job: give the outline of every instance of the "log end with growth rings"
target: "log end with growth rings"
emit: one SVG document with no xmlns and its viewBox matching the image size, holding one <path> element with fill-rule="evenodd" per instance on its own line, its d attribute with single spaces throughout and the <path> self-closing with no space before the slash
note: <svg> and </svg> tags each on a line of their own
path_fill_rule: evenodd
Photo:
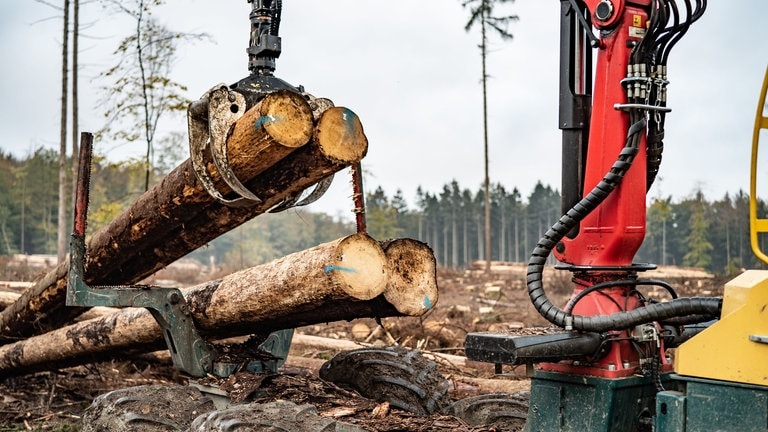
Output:
<svg viewBox="0 0 768 432">
<path fill-rule="evenodd" d="M 252 114 L 258 116 L 252 123 L 256 129 L 263 127 L 274 140 L 285 147 L 300 147 L 308 143 L 312 136 L 313 126 L 312 122 L 313 116 L 311 108 L 305 99 L 299 94 L 285 90 L 280 90 L 265 97 L 261 103 L 257 113 Z"/>
<path fill-rule="evenodd" d="M 325 273 L 331 276 L 335 285 L 346 293 L 354 298 L 362 300 L 369 300 L 384 292 L 389 278 L 389 268 L 386 257 L 380 245 L 367 234 L 357 233 L 341 240 L 338 244 L 333 262 L 328 263 L 325 267 Z"/>
<path fill-rule="evenodd" d="M 328 157 L 340 163 L 349 164 L 358 162 L 367 154 L 368 142 L 359 118 L 353 111 L 343 107 L 333 107 L 326 110 L 319 119 L 315 133 L 315 142 Z"/>
<path fill-rule="evenodd" d="M 425 243 L 410 238 L 403 238 L 385 242 L 383 246 L 390 268 L 390 277 L 387 287 L 384 292 L 385 299 L 390 303 L 401 313 L 408 316 L 418 316 L 422 315 L 434 307 L 438 300 L 438 288 L 436 278 L 436 261 L 432 249 Z"/>
</svg>

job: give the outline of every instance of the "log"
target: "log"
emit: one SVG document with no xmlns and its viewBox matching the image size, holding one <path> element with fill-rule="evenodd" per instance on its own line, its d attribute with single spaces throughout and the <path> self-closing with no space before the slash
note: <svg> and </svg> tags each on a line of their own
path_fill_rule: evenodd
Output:
<svg viewBox="0 0 768 432">
<path fill-rule="evenodd" d="M 115 312 L 118 309 L 109 307 L 91 307 L 77 317 L 77 320 L 83 321 L 104 316 Z M 15 302 L 21 295 L 20 293 L 5 291 L 0 291 L 0 310 L 4 309 Z"/>
<path fill-rule="evenodd" d="M 2 310 L 15 302 L 19 298 L 21 294 L 19 293 L 7 291 L 0 291 L 0 310 Z"/>
<path fill-rule="evenodd" d="M 96 283 L 97 277 L 131 259 L 128 247 L 144 250 L 155 242 L 158 237 L 164 237 L 169 228 L 184 225 L 205 208 L 211 205 L 220 206 L 195 178 L 191 160 L 188 159 L 168 175 L 149 192 L 144 194 L 126 211 L 110 222 L 109 226 L 94 235 L 88 246 L 89 255 L 86 265 L 86 283 Z M 243 115 L 233 126 L 227 140 L 227 153 L 231 170 L 240 181 L 247 181 L 264 171 L 300 147 L 308 143 L 313 133 L 312 113 L 307 103 L 300 95 L 286 91 L 280 91 L 269 95 Z M 213 163 L 207 160 L 207 171 L 217 189 L 225 196 L 230 190 L 222 180 Z M 262 118 L 270 118 L 275 120 L 265 122 Z M 114 281 L 114 283 L 129 283 L 124 281 Z M 186 229 L 195 229 L 192 225 Z"/>
<path fill-rule="evenodd" d="M 318 312 L 313 308 L 325 305 L 332 308 L 335 302 L 348 299 L 361 300 L 371 300 L 383 292 L 389 275 L 386 257 L 377 242 L 364 234 L 355 234 L 338 241 L 324 244 L 302 252 L 295 253 L 260 266 L 238 272 L 236 277 L 229 277 L 226 288 L 207 289 L 202 296 L 205 300 L 192 302 L 190 309 L 195 315 L 197 324 L 203 329 L 217 328 L 217 337 L 231 333 L 229 326 L 233 325 L 239 329 L 243 324 L 240 319 L 243 310 L 259 315 L 295 316 L 298 321 L 293 327 L 304 325 L 301 321 L 325 322 L 328 313 L 324 311 L 318 318 L 311 318 Z"/>
<path fill-rule="evenodd" d="M 88 242 L 88 259 L 86 263 L 86 282 L 93 285 L 133 284 L 213 239 L 265 211 L 294 193 L 298 193 L 331 174 L 361 159 L 367 151 L 367 142 L 358 117 L 346 108 L 332 108 L 322 115 L 313 133 L 312 143 L 296 150 L 293 146 L 289 155 L 260 173 L 240 171 L 264 168 L 249 165 L 245 160 L 254 158 L 250 149 L 230 147 L 229 159 L 235 173 L 263 202 L 258 206 L 234 210 L 214 202 L 197 181 L 188 159 Z M 23 294 L 18 301 L 0 313 L 0 344 L 59 327 L 83 310 L 61 312 L 65 297 L 68 262 L 56 268 Z M 271 122 L 256 131 L 260 137 L 268 142 L 273 135 L 283 136 L 273 130 L 283 125 L 294 132 L 308 125 L 312 131 L 312 114 L 306 109 L 296 109 L 297 122 L 305 126 L 294 125 L 289 114 L 267 114 L 283 118 L 283 122 Z M 301 140 L 286 132 L 286 141 L 292 145 Z M 344 120 L 344 132 L 330 130 L 340 122 Z M 216 173 L 210 171 L 211 176 L 224 191 Z M 294 101 L 294 96 L 285 96 L 281 93 L 273 97 L 287 97 Z M 245 139 L 238 145 L 245 146 Z"/>
<path fill-rule="evenodd" d="M 318 122 L 310 145 L 302 147 L 244 185 L 264 200 L 261 204 L 250 208 L 240 208 L 221 206 L 210 206 L 204 209 L 184 226 L 169 229 L 164 237 L 155 242 L 155 247 L 147 248 L 104 278 L 107 283 L 116 284 L 135 275 L 148 276 L 181 256 L 177 251 L 192 251 L 233 227 L 238 226 L 257 215 L 265 212 L 281 202 L 286 196 L 297 194 L 326 177 L 362 159 L 367 151 L 367 140 L 358 117 L 347 108 L 333 107 L 324 112 Z M 343 125 L 343 131 L 339 131 L 339 125 Z M 194 230 L 186 228 L 194 225 Z"/>
<path fill-rule="evenodd" d="M 385 288 L 388 276 L 388 264 L 383 251 L 378 243 L 365 234 L 354 235 L 282 258 L 269 263 L 234 273 L 222 279 L 184 290 L 190 313 L 203 337 L 219 339 L 256 333 L 263 334 L 276 330 L 333 321 L 387 316 L 398 311 L 380 295 Z M 99 318 L 78 323 L 0 347 L 0 377 L 71 366 L 118 356 L 123 352 L 142 353 L 163 348 L 162 331 L 147 310 L 130 308 Z"/>
<path fill-rule="evenodd" d="M 0 290 L 6 290 L 14 292 L 20 292 L 27 288 L 28 288 L 34 284 L 33 282 L 15 281 L 0 281 Z"/>
<path fill-rule="evenodd" d="M 435 306 L 438 300 L 438 289 L 436 281 L 436 261 L 432 249 L 425 243 L 409 238 L 402 238 L 385 242 L 383 246 L 391 271 L 391 275 L 384 296 L 388 302 L 396 306 L 403 315 L 420 316 Z"/>
</svg>

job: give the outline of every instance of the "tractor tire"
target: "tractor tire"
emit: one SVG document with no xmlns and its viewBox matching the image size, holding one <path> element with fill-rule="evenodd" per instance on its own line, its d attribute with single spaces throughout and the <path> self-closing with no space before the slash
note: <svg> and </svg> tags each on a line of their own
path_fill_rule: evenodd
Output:
<svg viewBox="0 0 768 432">
<path fill-rule="evenodd" d="M 420 415 L 427 415 L 440 411 L 451 403 L 448 395 L 449 383 L 439 372 L 435 363 L 423 357 L 419 351 L 396 346 L 383 348 L 363 348 L 339 353 L 321 367 L 320 377 L 337 385 L 351 387 L 363 396 L 381 402 L 388 402 L 391 406 Z"/>
<path fill-rule="evenodd" d="M 472 426 L 493 426 L 513 429 L 522 428 L 527 420 L 530 394 L 525 391 L 512 394 L 502 393 L 495 393 L 476 396 L 459 400 L 445 409 L 443 413 L 457 417 Z"/>
<path fill-rule="evenodd" d="M 355 425 L 339 422 L 332 419 L 319 416 L 314 406 L 308 404 L 299 405 L 286 401 L 278 401 L 264 404 L 254 403 L 243 405 L 239 405 L 222 410 L 214 411 L 200 416 L 192 422 L 189 432 L 332 432 L 368 432 L 368 430 Z"/>
<path fill-rule="evenodd" d="M 215 409 L 213 401 L 193 387 L 170 384 L 148 385 L 120 389 L 98 396 L 84 414 L 82 432 L 100 432 L 104 431 L 117 432 L 167 432 L 186 431 L 194 419 L 203 414 Z"/>
</svg>

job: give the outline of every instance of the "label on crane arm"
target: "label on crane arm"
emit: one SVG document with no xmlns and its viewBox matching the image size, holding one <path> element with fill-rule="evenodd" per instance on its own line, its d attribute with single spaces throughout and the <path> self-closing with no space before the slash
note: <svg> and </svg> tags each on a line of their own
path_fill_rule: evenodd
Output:
<svg viewBox="0 0 768 432">
<path fill-rule="evenodd" d="M 633 27 L 629 27 L 629 37 L 632 38 L 637 38 L 642 39 L 645 35 L 646 33 L 646 29 L 644 28 Z"/>
<path fill-rule="evenodd" d="M 629 36 L 631 38 L 638 38 L 642 39 L 646 33 L 646 29 L 643 23 L 643 16 L 638 14 L 632 15 L 632 26 L 628 28 Z"/>
</svg>

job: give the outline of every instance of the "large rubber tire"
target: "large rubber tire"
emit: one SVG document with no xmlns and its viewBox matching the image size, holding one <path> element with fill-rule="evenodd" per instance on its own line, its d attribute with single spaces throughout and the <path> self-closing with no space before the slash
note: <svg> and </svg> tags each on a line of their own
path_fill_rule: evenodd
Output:
<svg viewBox="0 0 768 432">
<path fill-rule="evenodd" d="M 451 403 L 448 395 L 449 383 L 439 372 L 435 363 L 423 357 L 419 351 L 396 346 L 382 348 L 365 348 L 339 353 L 321 367 L 320 378 L 340 385 L 352 387 L 364 397 L 382 402 L 389 402 L 391 406 L 421 415 L 426 415 L 441 411 L 445 407 Z"/>
<path fill-rule="evenodd" d="M 215 410 L 212 400 L 193 387 L 170 384 L 148 385 L 120 389 L 98 396 L 84 414 L 82 432 L 101 432 L 105 431 L 116 432 L 167 432 L 186 431 L 194 419 L 202 414 Z"/>
<path fill-rule="evenodd" d="M 339 422 L 332 419 L 319 416 L 314 406 L 308 404 L 300 405 L 285 401 L 278 401 L 264 404 L 254 403 L 232 407 L 202 415 L 192 422 L 189 432 L 368 432 L 368 430 L 355 425 Z"/>
<path fill-rule="evenodd" d="M 514 394 L 500 393 L 495 393 L 476 396 L 459 400 L 445 409 L 444 413 L 460 418 L 469 425 L 476 426 L 494 426 L 516 430 L 523 427 L 527 420 L 530 396 L 529 392 L 519 392 Z"/>
</svg>

